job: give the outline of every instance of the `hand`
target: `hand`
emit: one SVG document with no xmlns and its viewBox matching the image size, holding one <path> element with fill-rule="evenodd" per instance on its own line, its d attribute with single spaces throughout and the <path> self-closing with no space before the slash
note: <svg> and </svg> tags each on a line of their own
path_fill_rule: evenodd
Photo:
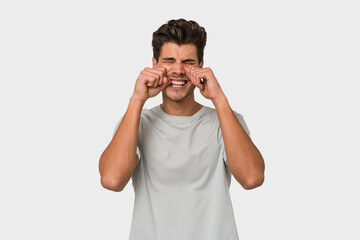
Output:
<svg viewBox="0 0 360 240">
<path fill-rule="evenodd" d="M 140 100 L 145 101 L 149 98 L 156 96 L 158 94 L 170 84 L 170 83 L 169 79 L 165 76 L 167 76 L 167 72 L 166 68 L 162 67 L 163 68 L 146 68 L 142 70 L 139 76 L 136 81 L 133 96 Z"/>
<path fill-rule="evenodd" d="M 192 67 L 189 71 L 189 76 L 190 80 L 194 85 L 200 89 L 200 92 L 204 97 L 213 101 L 219 97 L 225 96 L 214 74 L 210 68 L 196 68 Z"/>
</svg>

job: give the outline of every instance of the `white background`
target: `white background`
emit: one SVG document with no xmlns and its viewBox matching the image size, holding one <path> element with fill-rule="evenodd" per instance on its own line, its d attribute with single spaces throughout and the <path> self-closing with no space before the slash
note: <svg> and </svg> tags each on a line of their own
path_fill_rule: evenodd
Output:
<svg viewBox="0 0 360 240">
<path fill-rule="evenodd" d="M 208 31 L 208 43 L 205 49 L 205 65 L 212 68 L 230 102 L 232 108 L 243 115 L 250 130 L 252 139 L 261 152 L 266 162 L 266 181 L 260 188 L 246 191 L 233 178 L 230 190 L 240 238 L 245 240 L 276 239 L 360 239 L 359 226 L 359 141 L 360 129 L 359 98 L 360 62 L 360 9 L 357 1 L 321 1 L 317 0 L 287 1 L 176 1 L 82 1 L 78 0 L 46 1 L 26 1 L 6 0 L 0 2 L 0 102 L 1 106 L 0 143 L 0 190 L 0 239 L 128 239 L 130 228 L 134 196 L 131 180 L 123 192 L 117 193 L 101 188 L 98 170 L 99 157 L 110 141 L 116 123 L 125 112 L 137 76 L 144 67 L 151 67 L 151 33 L 168 20 L 182 18 L 195 20 Z M 145 108 L 149 108 L 162 102 L 160 95 L 146 102 Z M 196 99 L 201 103 L 212 107 L 211 101 L 205 99 L 196 90 Z"/>
</svg>

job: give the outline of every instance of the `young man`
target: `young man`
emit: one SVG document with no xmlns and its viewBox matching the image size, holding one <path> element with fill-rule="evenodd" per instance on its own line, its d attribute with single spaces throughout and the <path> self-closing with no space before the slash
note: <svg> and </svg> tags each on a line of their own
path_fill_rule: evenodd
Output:
<svg viewBox="0 0 360 240">
<path fill-rule="evenodd" d="M 233 112 L 211 68 L 203 68 L 203 52 L 206 42 L 206 33 L 204 28 L 199 26 L 196 22 L 181 19 L 169 21 L 153 33 L 153 67 L 143 69 L 136 81 L 134 91 L 125 114 L 116 127 L 113 138 L 101 156 L 99 165 L 102 186 L 112 191 L 122 191 L 131 177 L 135 195 L 134 209 L 130 235 L 130 239 L 157 240 L 179 239 L 184 240 L 236 240 L 238 236 L 229 192 L 231 173 L 246 190 L 260 186 L 264 180 L 264 162 L 260 153 L 249 137 L 249 131 L 241 114 Z M 203 106 L 194 100 L 194 87 L 199 88 L 201 94 L 212 101 L 215 108 Z M 162 92 L 163 103 L 149 110 L 143 108 L 146 100 L 158 94 Z"/>
</svg>

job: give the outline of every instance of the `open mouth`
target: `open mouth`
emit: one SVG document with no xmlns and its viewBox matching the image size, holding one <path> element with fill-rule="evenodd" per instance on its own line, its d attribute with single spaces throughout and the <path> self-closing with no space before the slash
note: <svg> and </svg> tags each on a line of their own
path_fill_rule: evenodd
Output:
<svg viewBox="0 0 360 240">
<path fill-rule="evenodd" d="M 176 87 L 182 87 L 186 85 L 188 81 L 187 79 L 170 79 L 170 85 Z"/>
</svg>

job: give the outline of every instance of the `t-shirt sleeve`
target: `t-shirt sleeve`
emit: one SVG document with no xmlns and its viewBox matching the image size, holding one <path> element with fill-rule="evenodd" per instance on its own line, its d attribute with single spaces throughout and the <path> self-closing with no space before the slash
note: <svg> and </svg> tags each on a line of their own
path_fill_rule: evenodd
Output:
<svg viewBox="0 0 360 240">
<path fill-rule="evenodd" d="M 234 111 L 233 111 L 236 117 L 247 134 L 251 139 L 250 134 L 250 132 L 248 127 L 245 121 L 243 116 L 240 114 Z M 222 135 L 221 133 L 221 147 L 223 155 L 223 158 L 225 162 L 227 161 L 226 152 L 225 153 L 225 148 Z"/>
<path fill-rule="evenodd" d="M 114 136 L 121 122 L 123 117 L 121 117 L 121 119 L 117 122 L 113 132 L 113 136 Z M 141 153 L 138 145 L 137 143 L 137 148 L 136 152 L 139 159 L 140 161 L 141 159 Z"/>
</svg>

